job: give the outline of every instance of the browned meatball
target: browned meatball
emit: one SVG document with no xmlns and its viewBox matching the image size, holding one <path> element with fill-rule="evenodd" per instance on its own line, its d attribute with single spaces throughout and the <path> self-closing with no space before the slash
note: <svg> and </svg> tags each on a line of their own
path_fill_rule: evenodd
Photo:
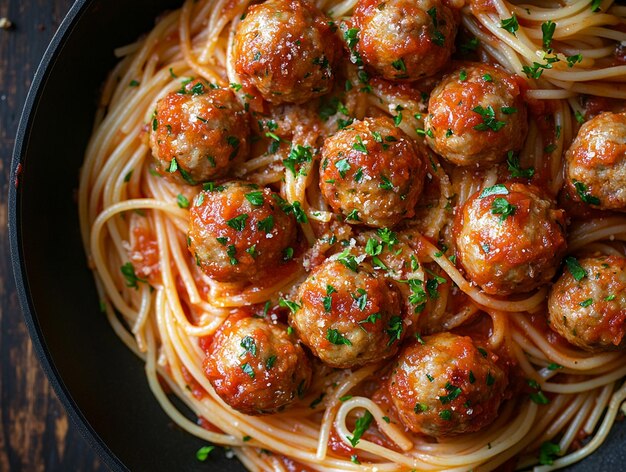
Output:
<svg viewBox="0 0 626 472">
<path fill-rule="evenodd" d="M 293 215 L 286 213 L 285 202 L 276 194 L 267 188 L 260 188 L 256 185 L 240 181 L 236 181 L 221 185 L 214 185 L 198 194 L 190 210 L 189 239 L 189 250 L 202 270 L 209 276 L 221 282 L 258 281 L 270 272 L 279 270 L 287 249 L 292 248 L 296 241 L 296 223 Z"/>
<path fill-rule="evenodd" d="M 455 16 L 450 8 L 440 0 L 387 0 L 382 2 L 378 0 L 359 0 L 355 8 L 353 19 L 353 28 L 358 29 L 357 36 L 356 51 L 364 63 L 378 74 L 389 80 L 415 80 L 436 74 L 448 61 L 453 50 L 457 27 Z M 349 40 L 353 33 L 347 33 Z"/>
<path fill-rule="evenodd" d="M 582 125 L 575 140 L 565 155 L 566 167 L 565 173 L 570 192 L 576 200 L 581 201 L 601 209 L 626 211 L 626 114 L 606 112 L 596 116 Z"/>
<path fill-rule="evenodd" d="M 454 164 L 463 166 L 487 164 L 502 161 L 506 156 L 508 151 L 517 151 L 522 147 L 527 131 L 527 110 L 523 97 L 524 81 L 518 76 L 509 74 L 501 68 L 485 64 L 469 64 L 446 76 L 432 92 L 428 103 L 428 114 L 425 119 L 425 127 L 427 143 L 437 153 Z"/>
<path fill-rule="evenodd" d="M 497 184 L 474 193 L 457 213 L 456 228 L 456 243 L 459 260 L 471 280 L 489 294 L 505 296 L 515 293 L 527 292 L 548 282 L 553 277 L 566 249 L 565 226 L 565 214 L 535 186 L 518 183 Z"/>
<path fill-rule="evenodd" d="M 269 0 L 249 7 L 246 15 L 239 25 L 234 40 L 235 69 L 243 83 L 254 86 L 266 100 L 275 103 L 303 103 L 314 97 L 325 94 L 331 89 L 333 82 L 333 67 L 338 50 L 338 42 L 330 26 L 330 19 L 309 2 L 298 0 Z"/>
<path fill-rule="evenodd" d="M 422 189 L 425 172 L 423 154 L 419 149 L 389 118 L 368 118 L 363 121 L 358 121 L 325 140 L 320 168 L 320 187 L 325 198 L 334 211 L 342 213 L 348 223 L 379 227 L 392 226 L 403 219 L 414 216 L 414 209 Z"/>
<path fill-rule="evenodd" d="M 247 157 L 249 147 L 248 140 L 249 128 L 248 115 L 230 90 L 212 86 L 201 80 L 195 80 L 182 87 L 180 91 L 171 93 L 158 101 L 151 128 L 150 141 L 153 155 L 158 163 L 160 170 L 178 180 L 193 184 L 222 177 L 235 165 Z"/>
<path fill-rule="evenodd" d="M 577 264 L 574 258 L 567 258 L 569 270 L 566 270 L 553 287 L 548 302 L 550 327 L 574 345 L 589 351 L 601 351 L 625 347 L 624 335 L 626 334 L 626 258 L 615 256 L 581 258 Z"/>
<path fill-rule="evenodd" d="M 424 337 L 422 343 L 415 339 L 400 352 L 389 380 L 389 392 L 403 424 L 411 431 L 437 437 L 443 437 L 477 431 L 492 423 L 496 419 L 499 408 L 507 393 L 508 376 L 496 363 L 497 357 L 483 348 L 477 347 L 470 337 L 460 336 L 449 333 L 442 333 L 431 336 Z"/>
<path fill-rule="evenodd" d="M 401 315 L 401 298 L 398 289 L 381 275 L 360 266 L 354 258 L 346 252 L 337 260 L 328 260 L 314 270 L 300 287 L 298 293 L 299 306 L 290 314 L 290 322 L 302 340 L 324 363 L 334 367 L 348 368 L 380 360 L 395 355 L 404 332 L 403 319 Z M 344 261 L 349 267 L 339 261 Z"/>
<path fill-rule="evenodd" d="M 245 414 L 256 415 L 280 411 L 305 393 L 310 383 L 312 371 L 307 356 L 299 344 L 287 334 L 287 327 L 279 324 L 271 324 L 264 320 L 247 317 L 232 321 L 228 320 L 214 338 L 207 352 L 204 364 L 205 373 L 218 395 L 231 407 Z"/>
</svg>

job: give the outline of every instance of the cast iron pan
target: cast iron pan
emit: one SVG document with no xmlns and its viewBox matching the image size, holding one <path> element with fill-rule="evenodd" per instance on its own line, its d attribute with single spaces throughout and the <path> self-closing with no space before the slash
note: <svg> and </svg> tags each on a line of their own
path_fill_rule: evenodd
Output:
<svg viewBox="0 0 626 472">
<path fill-rule="evenodd" d="M 80 240 L 77 207 L 74 196 L 78 183 L 78 172 L 90 133 L 100 87 L 116 60 L 112 53 L 113 49 L 131 42 L 150 29 L 160 12 L 181 6 L 181 0 L 78 0 L 71 9 L 45 54 L 31 87 L 17 135 L 11 175 L 18 176 L 18 186 L 9 185 L 9 229 L 12 260 L 20 302 L 36 352 L 51 383 L 64 406 L 85 437 L 112 470 L 155 471 L 244 471 L 236 460 L 225 458 L 223 452 L 213 453 L 208 463 L 199 463 L 194 453 L 206 443 L 178 429 L 163 412 L 149 390 L 141 362 L 118 339 L 99 310 L 98 298 Z M 621 470 L 626 461 L 626 426 L 619 424 L 599 452 L 570 470 L 583 471 Z"/>
</svg>

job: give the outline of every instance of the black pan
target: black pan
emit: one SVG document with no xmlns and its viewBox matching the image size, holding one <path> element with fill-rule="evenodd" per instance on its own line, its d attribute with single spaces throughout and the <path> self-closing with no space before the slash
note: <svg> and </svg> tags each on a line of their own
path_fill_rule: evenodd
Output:
<svg viewBox="0 0 626 472">
<path fill-rule="evenodd" d="M 206 443 L 178 429 L 163 412 L 149 390 L 141 362 L 119 340 L 98 308 L 98 298 L 80 240 L 77 207 L 74 196 L 78 183 L 78 172 L 90 133 L 100 87 L 116 60 L 112 53 L 114 48 L 127 44 L 151 29 L 157 16 L 165 10 L 180 7 L 181 0 L 78 0 L 67 15 L 45 54 L 29 93 L 17 135 L 11 174 L 18 177 L 18 186 L 9 186 L 9 229 L 12 260 L 20 302 L 36 352 L 53 387 L 69 414 L 84 436 L 112 470 L 155 471 L 207 470 L 216 471 L 244 471 L 236 460 L 226 458 L 222 449 L 213 453 L 207 463 L 198 462 L 194 453 Z M 626 427 L 620 423 L 597 453 L 570 470 L 583 471 L 623 470 L 626 463 Z"/>
</svg>

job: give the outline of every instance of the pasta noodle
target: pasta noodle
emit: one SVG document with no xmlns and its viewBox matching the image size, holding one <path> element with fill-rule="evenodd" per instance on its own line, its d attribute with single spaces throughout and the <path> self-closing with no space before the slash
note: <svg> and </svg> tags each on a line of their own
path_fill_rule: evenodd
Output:
<svg viewBox="0 0 626 472">
<path fill-rule="evenodd" d="M 82 237 L 106 316 L 124 343 L 145 361 L 147 380 L 158 402 L 177 425 L 208 442 L 230 447 L 249 470 L 287 470 L 287 459 L 313 470 L 470 470 L 492 470 L 515 457 L 521 468 L 538 464 L 538 451 L 547 441 L 556 443 L 561 456 L 534 469 L 542 472 L 570 465 L 595 451 L 607 435 L 626 396 L 626 361 L 619 352 L 588 353 L 550 341 L 538 320 L 546 315 L 547 286 L 521 296 L 499 297 L 482 292 L 448 257 L 442 257 L 436 240 L 452 248 L 450 202 L 462 205 L 477 191 L 497 184 L 498 172 L 488 169 L 481 173 L 442 164 L 432 154 L 428 202 L 407 225 L 408 245 L 421 263 L 449 281 L 423 315 L 446 331 L 461 328 L 482 315 L 490 326 L 487 344 L 491 350 L 509 349 L 521 377 L 535 380 L 550 397 L 549 404 L 537 404 L 521 393 L 503 404 L 497 420 L 485 430 L 435 441 L 409 433 L 400 425 L 387 422 L 384 408 L 365 394 L 363 386 L 386 370 L 387 363 L 373 363 L 357 369 L 322 369 L 305 396 L 290 409 L 268 416 L 249 416 L 232 409 L 219 397 L 203 372 L 202 338 L 212 336 L 230 314 L 241 308 L 265 303 L 293 293 L 306 276 L 310 259 L 260 287 L 218 282 L 201 273 L 188 252 L 186 238 L 189 210 L 176 201 L 192 199 L 195 188 L 168 180 L 155 171 L 145 136 L 158 100 L 179 89 L 185 77 L 199 77 L 225 88 L 241 83 L 234 66 L 233 38 L 249 0 L 186 0 L 181 9 L 164 14 L 147 36 L 114 52 L 121 59 L 105 84 L 80 178 L 79 205 Z M 612 62 L 616 42 L 626 43 L 626 9 L 607 0 L 524 1 L 489 0 L 484 9 L 456 2 L 466 34 L 480 41 L 479 59 L 496 64 L 529 81 L 528 100 L 545 104 L 559 133 L 549 137 L 537 115 L 531 115 L 528 137 L 519 157 L 522 168 L 533 165 L 554 197 L 563 186 L 563 154 L 577 133 L 577 115 L 585 112 L 579 94 L 626 100 L 626 66 Z M 237 177 L 262 185 L 272 185 L 289 204 L 299 203 L 309 219 L 299 227 L 310 250 L 324 257 L 331 257 L 330 247 L 320 242 L 334 215 L 320 194 L 317 156 L 296 174 L 285 170 L 282 153 L 255 152 L 233 171 Z M 410 137 L 420 141 L 426 104 L 413 94 L 403 94 L 373 81 L 370 93 L 349 93 L 345 104 L 352 117 L 359 119 L 372 114 L 397 117 L 397 110 L 405 110 L 400 128 Z M 626 217 L 611 214 L 573 222 L 567 242 L 569 254 L 590 252 L 625 256 Z M 139 229 L 152 236 L 160 277 L 154 280 L 128 279 L 122 268 L 132 259 L 134 234 Z M 366 410 L 373 416 L 372 428 L 382 440 L 362 439 L 350 449 L 359 457 L 345 454 L 356 420 Z M 339 24 L 351 16 L 357 0 L 317 0 L 317 6 Z M 542 49 L 542 23 L 555 22 L 553 53 Z M 294 143 L 315 147 L 316 136 L 295 130 Z M 197 418 L 189 417 L 171 402 L 170 395 L 178 396 Z M 520 25 L 513 35 L 501 26 L 504 19 L 516 17 Z M 360 237 L 344 226 L 343 237 L 354 248 Z M 324 123 L 327 135 L 337 128 L 337 114 Z M 350 64 L 345 75 L 355 86 L 360 82 Z M 460 291 L 467 298 L 462 308 L 451 303 Z M 552 138 L 554 149 L 549 156 L 543 149 Z M 195 419 L 209 421 L 212 427 L 204 428 Z M 580 443 L 581 434 L 591 437 L 587 443 Z M 247 105 L 245 93 L 237 97 Z"/>
</svg>

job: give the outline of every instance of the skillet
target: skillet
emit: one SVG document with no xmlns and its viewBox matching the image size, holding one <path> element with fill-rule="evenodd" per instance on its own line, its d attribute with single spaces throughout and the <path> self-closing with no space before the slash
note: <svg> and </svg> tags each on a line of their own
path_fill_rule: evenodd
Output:
<svg viewBox="0 0 626 472">
<path fill-rule="evenodd" d="M 55 35 L 40 64 L 27 99 L 16 139 L 11 171 L 18 183 L 9 187 L 9 229 L 12 263 L 20 302 L 34 347 L 46 374 L 69 415 L 86 439 L 112 471 L 245 471 L 236 460 L 226 458 L 223 448 L 216 449 L 205 464 L 197 460 L 194 453 L 206 443 L 178 429 L 162 411 L 147 385 L 142 363 L 119 340 L 98 308 L 98 298 L 82 247 L 74 192 L 78 185 L 78 173 L 90 134 L 101 84 L 115 63 L 114 48 L 130 43 L 154 26 L 154 19 L 165 10 L 180 7 L 181 0 L 77 0 Z M 623 470 L 626 459 L 626 425 L 620 421 L 602 447 L 586 460 L 569 469 L 576 472 Z"/>
</svg>

